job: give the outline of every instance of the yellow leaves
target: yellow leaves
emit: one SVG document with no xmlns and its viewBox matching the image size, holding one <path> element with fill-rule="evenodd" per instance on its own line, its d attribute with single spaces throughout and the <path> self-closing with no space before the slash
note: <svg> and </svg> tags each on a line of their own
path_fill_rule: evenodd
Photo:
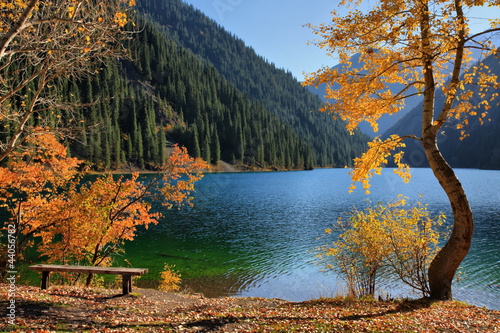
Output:
<svg viewBox="0 0 500 333">
<path fill-rule="evenodd" d="M 85 38 L 85 39 L 87 46 L 84 47 L 83 52 L 90 52 L 91 48 L 90 47 L 90 43 L 91 39 L 90 36 L 87 35 Z"/>
<path fill-rule="evenodd" d="M 26 234 L 32 232 L 39 237 L 47 234 L 46 229 L 50 224 L 50 217 L 54 216 L 63 219 L 67 217 L 61 188 L 67 185 L 77 174 L 77 168 L 81 162 L 75 158 L 67 158 L 66 148 L 58 142 L 48 129 L 34 128 L 31 136 L 27 138 L 30 149 L 13 152 L 7 165 L 0 169 L 0 200 L 18 222 L 19 233 Z"/>
<path fill-rule="evenodd" d="M 339 218 L 338 224 L 334 226 L 335 234 L 329 229 L 327 234 L 336 236 L 333 243 L 317 249 L 319 258 L 327 269 L 333 269 L 342 275 L 347 283 L 349 291 L 354 296 L 361 296 L 375 292 L 375 279 L 377 270 L 382 266 L 386 267 L 385 274 L 398 277 L 403 281 L 427 296 L 429 291 L 426 270 L 431 261 L 437 252 L 440 235 L 437 228 L 441 226 L 446 218 L 442 213 L 432 219 L 426 207 L 419 202 L 409 208 L 404 208 L 407 198 L 399 196 L 397 200 L 385 204 L 379 203 L 361 210 L 354 209 L 344 218 Z"/>
<path fill-rule="evenodd" d="M 28 1 L 22 0 L 14 0 L 12 1 L 1 1 L 0 4 L 0 8 L 5 9 L 13 10 L 17 8 L 21 9 L 25 9 L 27 7 L 28 3 Z"/>
<path fill-rule="evenodd" d="M 323 83 L 327 83 L 326 96 L 328 101 L 320 111 L 337 115 L 347 122 L 347 129 L 352 133 L 361 121 L 367 121 L 375 131 L 378 130 L 378 121 L 383 114 L 393 114 L 399 111 L 404 105 L 404 92 L 393 92 L 388 86 L 393 83 L 406 84 L 407 80 L 400 74 L 405 72 L 407 76 L 417 75 L 416 71 L 404 71 L 402 67 L 393 64 L 399 60 L 398 54 L 389 50 L 375 50 L 371 48 L 363 48 L 359 57 L 362 68 L 354 67 L 347 58 L 343 64 L 334 68 L 324 68 L 317 72 L 306 76 L 303 85 L 317 86 Z"/>
<path fill-rule="evenodd" d="M 160 215 L 151 211 L 151 204 L 145 198 L 150 197 L 159 200 L 170 209 L 175 204 L 180 205 L 191 200 L 190 194 L 194 189 L 194 183 L 203 176 L 195 168 L 202 165 L 189 157 L 185 149 L 176 146 L 162 176 L 152 179 L 149 184 L 137 181 L 139 176 L 136 172 L 130 179 L 122 178 L 115 180 L 111 174 L 100 177 L 93 182 L 72 191 L 68 200 L 71 208 L 67 208 L 72 214 L 72 224 L 65 229 L 72 230 L 71 234 L 66 234 L 62 231 L 64 241 L 56 246 L 67 246 L 68 241 L 75 245 L 72 255 L 81 260 L 90 260 L 103 248 L 125 240 L 133 240 L 137 226 L 147 226 L 152 223 L 156 224 Z M 151 193 L 158 185 L 163 197 Z M 87 224 L 92 220 L 92 225 Z"/>
<path fill-rule="evenodd" d="M 125 13 L 121 12 L 117 12 L 115 15 L 115 23 L 118 24 L 119 27 L 123 27 L 126 25 L 127 21 L 127 16 Z"/>
<path fill-rule="evenodd" d="M 185 147 L 180 148 L 176 144 L 173 151 L 165 168 L 163 177 L 164 185 L 161 189 L 161 193 L 165 198 L 163 204 L 169 208 L 170 208 L 175 204 L 179 205 L 185 202 L 190 204 L 192 198 L 190 195 L 194 189 L 194 183 L 201 179 L 203 177 L 201 170 L 208 168 L 208 165 L 201 159 L 194 159 L 189 156 Z"/>
<path fill-rule="evenodd" d="M 350 171 L 351 178 L 353 182 L 350 188 L 350 192 L 355 189 L 355 182 L 361 182 L 365 191 L 369 192 L 368 190 L 370 186 L 369 181 L 374 174 L 380 174 L 383 166 L 388 163 L 388 158 L 395 149 L 405 147 L 405 143 L 401 142 L 405 139 L 393 134 L 391 138 L 381 141 L 379 137 L 376 138 L 368 144 L 369 148 L 361 157 L 354 160 L 355 164 L 353 170 Z M 398 168 L 395 172 L 402 177 L 406 183 L 410 178 L 409 167 L 402 160 L 403 153 L 400 152 L 394 155 L 394 160 Z"/>
<path fill-rule="evenodd" d="M 33 128 L 31 136 L 27 138 L 29 150 L 14 151 L 7 166 L 0 168 L 0 205 L 8 208 L 14 218 L 19 221 L 19 232 L 42 238 L 38 250 L 42 254 L 48 256 L 51 262 L 60 261 L 94 265 L 106 262 L 107 256 L 115 252 L 102 249 L 113 249 L 125 240 L 133 240 L 137 226 L 147 226 L 158 222 L 160 214 L 151 211 L 151 203 L 146 198 L 159 200 L 169 207 L 191 202 L 195 182 L 203 177 L 199 169 L 206 167 L 206 163 L 190 158 L 185 148 L 174 147 L 174 151 L 162 175 L 152 178 L 149 184 L 138 180 L 138 172 L 127 179 L 123 177 L 116 179 L 111 175 L 102 175 L 90 183 L 80 184 L 77 168 L 81 161 L 67 157 L 66 147 L 58 142 L 56 137 L 50 133 L 49 129 Z"/>
<path fill-rule="evenodd" d="M 162 291 L 172 292 L 180 290 L 181 275 L 175 270 L 175 266 L 164 263 L 164 270 L 160 274 L 160 283 L 158 289 Z"/>
<path fill-rule="evenodd" d="M 425 1 L 380 1 L 367 6 L 362 10 L 355 9 L 341 12 L 332 11 L 332 21 L 318 26 L 307 25 L 320 40 L 315 43 L 340 62 L 336 67 L 325 67 L 306 76 L 303 85 L 316 86 L 326 83 L 327 103 L 319 110 L 339 117 L 346 122 L 346 128 L 352 133 L 362 121 L 368 122 L 376 133 L 381 115 L 397 113 L 404 105 L 404 100 L 422 95 L 429 97 L 432 89 L 441 89 L 446 97 L 446 105 L 431 118 L 434 126 L 441 127 L 450 117 L 464 122 L 458 126 L 463 139 L 466 134 L 464 130 L 468 127 L 467 116 L 478 111 L 471 103 L 478 96 L 482 110 L 487 111 L 492 109 L 493 96 L 487 97 L 486 91 L 499 89 L 498 77 L 484 64 L 475 64 L 470 45 L 463 48 L 462 42 L 471 37 L 467 17 L 462 18 L 454 1 L 442 0 L 438 5 L 428 7 Z M 369 191 L 369 179 L 375 174 L 380 173 L 382 166 L 387 164 L 391 151 L 403 147 L 399 139 L 390 139 L 383 142 L 376 138 L 363 156 L 355 159 L 355 166 L 351 174 L 353 181 L 350 191 L 355 188 L 354 182 L 362 182 L 365 191 Z M 395 171 L 406 183 L 410 177 L 408 166 L 402 162 L 402 153 L 396 153 L 393 158 L 398 167 Z M 496 48 L 488 40 L 474 46 L 483 49 L 485 55 L 496 53 Z M 345 0 L 339 6 L 348 6 L 355 2 Z M 477 6 L 479 2 L 468 2 L 466 6 Z M 500 25 L 498 18 L 492 25 Z M 478 119 L 483 124 L 484 115 Z M 456 76 L 450 81 L 450 73 Z M 423 61 L 430 63 L 423 67 Z M 498 7 L 498 3 L 488 2 Z M 477 91 L 470 87 L 478 87 Z"/>
<path fill-rule="evenodd" d="M 75 13 L 75 8 L 74 6 L 70 6 L 69 8 L 68 6 L 68 15 L 70 19 L 73 18 L 73 17 Z"/>
<path fill-rule="evenodd" d="M 407 164 L 401 163 L 403 152 L 401 152 L 394 155 L 394 160 L 397 166 L 397 169 L 394 169 L 394 173 L 401 177 L 403 179 L 404 183 L 408 183 L 411 177 L 410 171 L 410 167 Z"/>
</svg>

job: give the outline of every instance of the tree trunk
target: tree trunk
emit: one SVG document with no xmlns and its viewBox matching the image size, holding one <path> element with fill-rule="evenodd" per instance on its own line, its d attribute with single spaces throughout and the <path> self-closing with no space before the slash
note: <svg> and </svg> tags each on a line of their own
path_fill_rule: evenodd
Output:
<svg viewBox="0 0 500 333">
<path fill-rule="evenodd" d="M 473 232 L 473 215 L 465 193 L 460 182 L 451 168 L 442 156 L 436 143 L 436 136 L 434 135 L 430 138 L 424 138 L 423 144 L 430 166 L 449 199 L 452 208 L 454 220 L 453 229 L 450 237 L 447 243 L 438 253 L 431 263 L 428 272 L 430 292 L 431 299 L 448 300 L 452 300 L 452 280 L 460 264 L 467 254 L 470 248 Z"/>
</svg>

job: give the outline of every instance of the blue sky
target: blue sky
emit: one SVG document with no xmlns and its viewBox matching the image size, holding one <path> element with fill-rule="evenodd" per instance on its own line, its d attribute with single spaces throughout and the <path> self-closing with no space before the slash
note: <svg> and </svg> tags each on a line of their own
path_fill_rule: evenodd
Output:
<svg viewBox="0 0 500 333">
<path fill-rule="evenodd" d="M 254 48 L 257 53 L 272 62 L 278 67 L 290 70 L 297 79 L 303 80 L 303 72 L 313 72 L 325 65 L 337 65 L 337 60 L 326 56 L 325 51 L 318 48 L 312 44 L 308 46 L 307 42 L 316 39 L 310 29 L 302 25 L 309 23 L 317 25 L 330 20 L 330 13 L 333 8 L 342 13 L 335 4 L 339 1 L 325 0 L 182 0 L 186 3 L 191 4 L 241 39 L 248 45 Z M 486 27 L 488 23 L 487 18 L 495 18 L 500 17 L 500 10 L 488 8 L 474 10 L 470 15 L 475 18 L 471 20 L 471 30 L 479 31 Z"/>
</svg>

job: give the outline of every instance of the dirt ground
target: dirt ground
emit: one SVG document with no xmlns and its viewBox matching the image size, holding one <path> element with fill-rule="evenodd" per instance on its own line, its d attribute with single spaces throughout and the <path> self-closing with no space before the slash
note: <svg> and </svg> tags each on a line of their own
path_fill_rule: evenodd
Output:
<svg viewBox="0 0 500 333">
<path fill-rule="evenodd" d="M 0 332 L 293 332 L 500 332 L 500 312 L 471 306 L 461 302 L 433 302 L 422 300 L 377 301 L 373 300 L 355 300 L 343 298 L 315 300 L 297 303 L 283 300 L 248 297 L 207 298 L 200 295 L 190 295 L 135 288 L 131 295 L 121 296 L 121 290 L 93 289 L 53 286 L 46 290 L 31 286 L 16 286 L 14 326 L 8 322 L 12 319 L 3 314 L 0 319 Z M 0 307 L 3 313 L 10 303 L 7 284 L 0 284 Z"/>
</svg>

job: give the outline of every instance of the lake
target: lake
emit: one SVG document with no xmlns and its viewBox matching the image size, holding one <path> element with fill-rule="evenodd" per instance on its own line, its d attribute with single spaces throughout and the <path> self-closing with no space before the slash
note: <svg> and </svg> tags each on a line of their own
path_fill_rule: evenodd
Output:
<svg viewBox="0 0 500 333">
<path fill-rule="evenodd" d="M 230 296 L 250 296 L 286 299 L 292 301 L 301 301 L 324 296 L 334 296 L 341 292 L 341 280 L 331 272 L 323 272 L 321 266 L 316 265 L 314 248 L 333 241 L 323 237 L 324 231 L 342 214 L 351 210 L 353 206 L 361 208 L 367 205 L 367 200 L 387 202 L 402 194 L 415 201 L 422 195 L 421 201 L 428 204 L 433 216 L 442 210 L 448 217 L 448 223 L 452 223 L 451 212 L 446 195 L 429 169 L 412 169 L 412 179 L 407 185 L 389 169 L 384 169 L 381 176 L 375 176 L 372 182 L 371 194 L 367 195 L 360 187 L 349 194 L 350 179 L 347 169 L 319 169 L 310 171 L 207 174 L 197 185 L 193 206 L 167 211 L 160 207 L 163 217 L 159 224 L 139 232 L 136 241 L 126 243 L 126 256 L 134 267 L 148 267 L 150 272 L 138 281 L 139 286 L 153 286 L 165 262 L 175 266 L 183 277 L 183 288 L 209 297 Z M 454 283 L 454 298 L 500 311 L 500 171 L 457 169 L 457 173 L 467 193 L 475 218 L 475 230 L 472 247 L 460 270 L 460 280 Z M 393 296 L 413 296 L 402 288 L 380 282 L 379 287 Z"/>
</svg>

